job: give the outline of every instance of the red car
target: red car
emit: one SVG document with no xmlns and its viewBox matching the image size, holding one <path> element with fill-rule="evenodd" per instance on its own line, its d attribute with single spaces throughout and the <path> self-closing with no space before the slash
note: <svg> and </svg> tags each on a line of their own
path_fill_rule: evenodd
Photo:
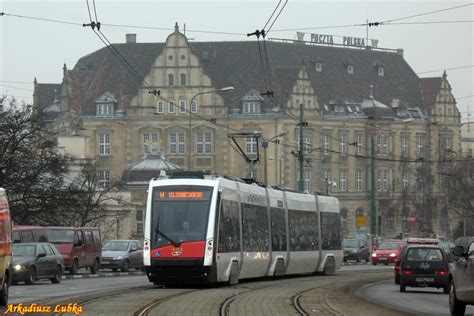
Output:
<svg viewBox="0 0 474 316">
<path fill-rule="evenodd" d="M 382 263 L 386 265 L 390 263 L 394 263 L 395 261 L 399 259 L 400 249 L 405 244 L 401 241 L 386 241 L 381 243 L 372 255 L 372 264 L 377 265 L 378 263 Z"/>
</svg>

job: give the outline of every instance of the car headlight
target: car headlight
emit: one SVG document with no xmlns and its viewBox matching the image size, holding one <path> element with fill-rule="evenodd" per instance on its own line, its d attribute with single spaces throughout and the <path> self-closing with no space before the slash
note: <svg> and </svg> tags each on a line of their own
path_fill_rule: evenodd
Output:
<svg viewBox="0 0 474 316">
<path fill-rule="evenodd" d="M 114 260 L 122 260 L 123 256 L 117 256 L 112 259 Z"/>
<path fill-rule="evenodd" d="M 19 271 L 22 270 L 23 266 L 19 264 L 18 264 L 14 266 L 15 271 Z"/>
<path fill-rule="evenodd" d="M 388 256 L 392 257 L 396 257 L 396 254 L 394 253 L 392 253 Z"/>
<path fill-rule="evenodd" d="M 372 257 L 377 257 L 377 255 L 378 254 L 374 253 L 373 252 Z"/>
</svg>

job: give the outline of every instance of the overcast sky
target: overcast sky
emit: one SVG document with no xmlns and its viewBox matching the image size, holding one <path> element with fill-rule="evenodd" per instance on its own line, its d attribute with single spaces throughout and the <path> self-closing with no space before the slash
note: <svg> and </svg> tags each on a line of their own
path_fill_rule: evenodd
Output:
<svg viewBox="0 0 474 316">
<path fill-rule="evenodd" d="M 305 39 L 309 39 L 309 33 L 366 37 L 366 27 L 352 25 L 369 22 L 392 20 L 434 11 L 470 4 L 461 8 L 395 21 L 404 24 L 390 25 L 369 28 L 369 38 L 378 39 L 378 47 L 404 49 L 404 58 L 420 77 L 439 77 L 445 68 L 459 107 L 465 121 L 469 112 L 474 113 L 474 61 L 473 38 L 474 23 L 432 23 L 410 24 L 414 22 L 474 21 L 474 8 L 472 1 L 455 2 L 451 1 L 425 1 L 419 0 L 390 2 L 386 1 L 342 1 L 290 0 L 274 24 L 268 38 L 296 39 L 296 31 L 278 31 L 286 29 L 301 29 L 308 33 Z M 91 30 L 80 25 L 56 23 L 25 18 L 33 17 L 71 22 L 80 24 L 90 22 L 86 0 L 34 1 L 10 0 L 0 0 L 1 11 L 7 14 L 26 16 L 22 18 L 5 15 L 0 17 L 1 50 L 0 55 L 0 94 L 12 95 L 31 103 L 34 76 L 41 83 L 60 83 L 62 79 L 62 67 L 64 62 L 69 69 L 73 68 L 79 58 L 97 50 L 104 46 Z M 132 1 L 89 0 L 94 19 L 93 5 L 94 1 L 98 19 L 103 25 L 101 31 L 114 43 L 124 43 L 126 33 L 137 33 L 137 42 L 164 42 L 176 22 L 182 27 L 186 24 L 186 37 L 196 41 L 222 41 L 249 40 L 244 34 L 263 28 L 277 4 L 277 0 L 263 0 L 259 1 L 241 0 L 200 1 L 196 0 L 175 1 Z M 160 28 L 165 30 L 135 28 L 131 26 L 142 26 Z M 215 34 L 210 32 L 236 33 L 243 35 Z M 342 25 L 351 25 L 347 27 L 333 27 Z M 116 27 L 111 24 L 128 26 Z M 209 32 L 192 32 L 193 30 Z"/>
</svg>

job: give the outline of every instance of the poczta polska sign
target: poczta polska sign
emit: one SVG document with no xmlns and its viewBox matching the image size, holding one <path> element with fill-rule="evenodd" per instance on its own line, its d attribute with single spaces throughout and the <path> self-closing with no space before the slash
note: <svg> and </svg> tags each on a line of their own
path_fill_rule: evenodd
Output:
<svg viewBox="0 0 474 316">
<path fill-rule="evenodd" d="M 366 39 L 362 38 L 343 36 L 330 35 L 320 34 L 311 33 L 297 32 L 297 41 L 305 41 L 305 35 L 310 33 L 310 42 L 312 43 L 328 45 L 340 45 L 354 47 L 363 47 L 370 46 L 377 49 L 378 44 L 378 40 L 373 39 L 369 39 L 370 43 L 366 43 Z M 338 39 L 342 39 L 342 42 L 335 42 L 334 38 Z"/>
</svg>

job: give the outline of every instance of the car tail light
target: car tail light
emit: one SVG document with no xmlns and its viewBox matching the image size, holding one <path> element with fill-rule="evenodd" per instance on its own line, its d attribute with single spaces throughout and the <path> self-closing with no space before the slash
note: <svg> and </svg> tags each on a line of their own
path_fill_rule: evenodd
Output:
<svg viewBox="0 0 474 316">
<path fill-rule="evenodd" d="M 412 275 L 414 272 L 415 271 L 409 270 L 401 270 L 401 273 L 404 275 Z"/>
<path fill-rule="evenodd" d="M 436 275 L 445 276 L 448 274 L 448 271 L 442 270 L 440 271 L 435 271 L 435 273 Z"/>
</svg>

